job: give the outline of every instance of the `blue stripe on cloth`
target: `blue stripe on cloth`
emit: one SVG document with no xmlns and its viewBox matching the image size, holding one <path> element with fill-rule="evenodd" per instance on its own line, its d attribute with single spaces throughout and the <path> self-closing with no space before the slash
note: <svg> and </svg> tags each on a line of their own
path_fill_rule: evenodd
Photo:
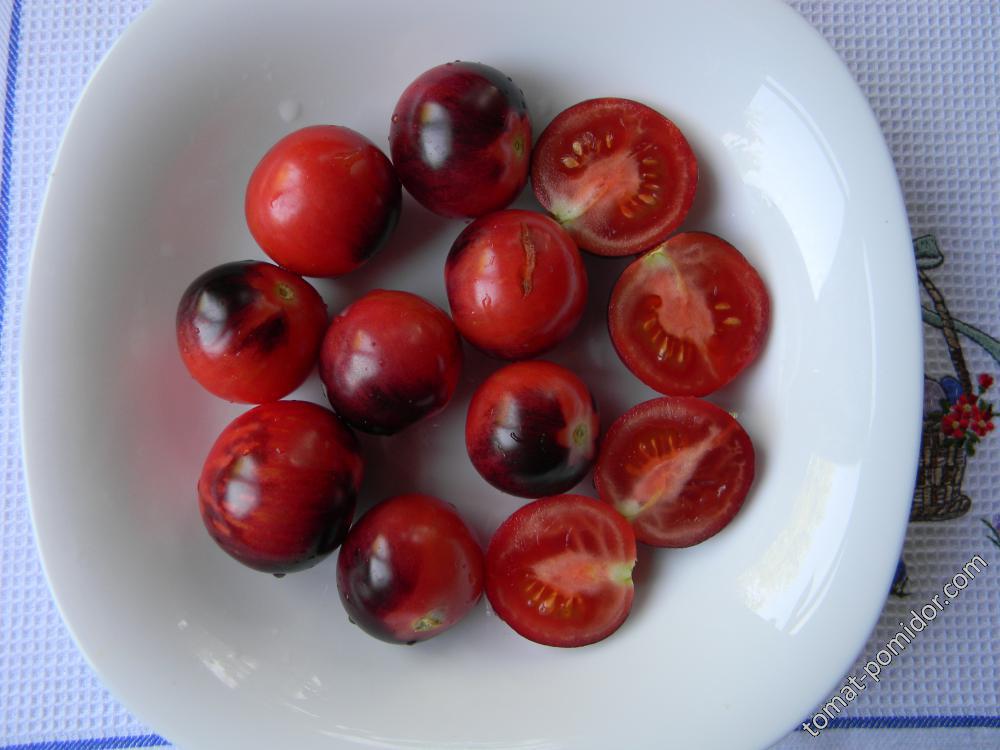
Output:
<svg viewBox="0 0 1000 750">
<path fill-rule="evenodd" d="M 913 728 L 1000 728 L 1000 716 L 936 716 L 914 717 L 874 717 L 836 717 L 830 721 L 826 729 L 890 729 Z M 0 747 L 0 750 L 114 750 L 135 748 L 161 747 L 169 745 L 168 741 L 157 735 L 143 735 L 67 741 L 55 741 L 7 746 Z"/>
<path fill-rule="evenodd" d="M 20 39 L 21 0 L 14 0 L 11 12 L 11 23 L 9 37 L 2 142 L 2 152 L 0 152 L 0 331 L 4 321 L 9 256 L 10 222 L 10 196 L 12 165 L 13 139 Z"/>
<path fill-rule="evenodd" d="M 890 716 L 884 717 L 873 716 L 869 717 L 835 717 L 829 721 L 827 729 L 890 729 L 913 728 L 1000 728 L 1000 716 L 933 716 L 911 717 Z M 806 731 L 801 725 L 800 731 Z"/>
<path fill-rule="evenodd" d="M 0 750 L 116 750 L 120 749 L 158 747 L 169 745 L 168 741 L 156 735 L 151 734 L 93 739 L 43 742 L 0 747 Z"/>
</svg>

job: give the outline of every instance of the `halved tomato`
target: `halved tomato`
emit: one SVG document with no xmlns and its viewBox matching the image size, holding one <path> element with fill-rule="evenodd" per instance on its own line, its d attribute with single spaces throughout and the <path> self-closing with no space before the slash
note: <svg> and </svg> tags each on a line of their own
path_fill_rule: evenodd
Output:
<svg viewBox="0 0 1000 750">
<path fill-rule="evenodd" d="M 595 473 L 595 484 L 602 499 L 618 510 L 631 524 L 639 541 L 658 547 L 688 547 L 708 539 L 723 529 L 735 516 L 743 504 L 754 477 L 755 457 L 751 440 L 739 423 L 721 408 L 701 399 L 681 397 L 663 397 L 639 404 L 617 419 L 605 436 Z"/>
<path fill-rule="evenodd" d="M 560 113 L 541 134 L 532 156 L 531 177 L 536 198 L 565 228 L 581 248 L 602 256 L 634 255 L 662 241 L 681 224 L 692 204 L 698 177 L 697 159 L 679 128 L 663 115 L 640 103 L 618 97 L 586 100 Z"/>
<path fill-rule="evenodd" d="M 567 647 L 583 646 L 603 639 L 616 630 L 626 618 L 630 610 L 634 591 L 631 575 L 636 559 L 635 535 L 627 522 L 610 507 L 595 499 L 579 495 L 566 494 L 537 500 L 517 510 L 498 528 L 489 545 L 486 561 L 486 593 L 495 612 L 521 636 L 545 645 Z"/>
<path fill-rule="evenodd" d="M 760 276 L 737 249 L 717 236 L 700 232 L 681 233 L 632 262 L 623 272 L 612 293 L 608 317 L 611 340 L 624 363 L 640 380 L 661 393 L 680 396 L 705 396 L 728 383 L 757 357 L 764 345 L 770 314 L 769 297 Z"/>
</svg>

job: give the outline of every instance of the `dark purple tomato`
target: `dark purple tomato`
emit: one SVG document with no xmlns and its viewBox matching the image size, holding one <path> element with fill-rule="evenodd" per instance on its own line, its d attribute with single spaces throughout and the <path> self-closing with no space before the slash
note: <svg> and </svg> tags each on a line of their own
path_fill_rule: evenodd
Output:
<svg viewBox="0 0 1000 750">
<path fill-rule="evenodd" d="M 390 128 L 390 151 L 399 179 L 416 200 L 433 212 L 448 217 L 476 217 L 506 207 L 520 192 L 526 183 L 529 167 L 532 136 L 531 123 L 523 94 L 510 78 L 494 68 L 482 64 L 456 61 L 430 69 L 417 78 L 402 94 L 393 113 Z"/>
<path fill-rule="evenodd" d="M 327 321 L 326 306 L 317 292 L 298 275 L 264 262 L 244 261 L 224 264 L 208 271 L 195 280 L 183 294 L 176 316 L 176 334 L 181 357 L 192 376 L 210 392 L 229 401 L 247 403 L 262 403 L 282 398 L 302 384 L 315 364 Z"/>
<path fill-rule="evenodd" d="M 484 556 L 481 548 L 452 505 L 427 495 L 409 494 L 389 499 L 368 511 L 351 530 L 338 556 L 337 583 L 341 600 L 352 621 L 369 634 L 384 641 L 410 644 L 431 638 L 450 628 L 471 610 L 481 597 L 484 577 Z"/>
<path fill-rule="evenodd" d="M 304 128 L 285 136 L 266 153 L 251 175 L 245 198 L 245 212 L 250 232 L 265 253 L 279 264 L 305 276 L 336 277 L 352 271 L 374 255 L 396 226 L 401 206 L 401 188 L 388 158 L 364 136 L 347 128 L 330 124 Z"/>
<path fill-rule="evenodd" d="M 585 384 L 566 368 L 544 361 L 528 361 L 507 366 L 487 378 L 473 396 L 467 416 L 466 445 L 470 459 L 477 470 L 489 483 L 504 492 L 523 497 L 538 497 L 561 493 L 575 486 L 584 476 L 594 460 L 599 433 L 599 416 L 594 398 Z"/>
<path fill-rule="evenodd" d="M 355 436 L 328 409 L 302 401 L 278 401 L 253 408 L 230 423 L 219 436 L 206 459 L 198 485 L 201 516 L 211 536 L 230 556 L 257 570 L 280 574 L 308 568 L 320 561 L 343 541 L 354 513 L 363 467 Z"/>
<path fill-rule="evenodd" d="M 553 220 L 539 213 L 521 210 L 504 210 L 481 217 L 465 228 L 453 244 L 446 263 L 445 274 L 449 302 L 456 326 L 467 340 L 485 353 L 503 359 L 523 359 L 533 357 L 555 346 L 572 332 L 582 316 L 587 296 L 587 277 L 578 249 L 568 234 Z"/>
<path fill-rule="evenodd" d="M 342 418 L 357 429 L 376 434 L 392 434 L 445 407 L 454 393 L 462 366 L 461 341 L 455 326 L 447 314 L 417 295 L 400 291 L 375 290 L 351 304 L 332 320 L 323 341 L 320 358 L 320 373 L 331 405 Z"/>
</svg>

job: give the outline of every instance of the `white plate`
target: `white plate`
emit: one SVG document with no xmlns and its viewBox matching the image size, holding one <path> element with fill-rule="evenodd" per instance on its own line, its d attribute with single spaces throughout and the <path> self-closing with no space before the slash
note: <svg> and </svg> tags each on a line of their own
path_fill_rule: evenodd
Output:
<svg viewBox="0 0 1000 750">
<path fill-rule="evenodd" d="M 185 748 L 462 748 L 758 748 L 796 726 L 842 677 L 873 625 L 885 598 L 905 525 L 915 466 L 921 398 L 919 308 L 903 205 L 886 146 L 862 95 L 831 48 L 793 12 L 779 2 L 622 1 L 610 4 L 507 2 L 496 3 L 197 0 L 160 0 L 127 31 L 92 80 L 64 137 L 38 231 L 24 334 L 22 385 L 24 443 L 33 517 L 45 569 L 62 612 L 81 648 L 108 686 L 152 728 Z M 696 549 L 642 553 L 633 615 L 613 638 L 584 650 L 555 650 L 522 640 L 482 606 L 450 634 L 413 648 L 391 647 L 349 625 L 336 596 L 333 561 L 280 581 L 241 567 L 213 546 L 198 517 L 194 487 L 203 457 L 221 427 L 242 410 L 208 396 L 185 374 L 175 349 L 173 311 L 187 282 L 215 263 L 260 255 L 246 229 L 241 209 L 245 182 L 258 157 L 282 134 L 311 122 L 345 123 L 384 145 L 394 100 L 412 78 L 431 65 L 457 58 L 486 61 L 511 75 L 526 93 L 538 133 L 559 110 L 586 97 L 614 95 L 641 99 L 669 114 L 688 135 L 702 165 L 698 197 L 687 227 L 716 231 L 744 250 L 773 293 L 773 326 L 763 359 L 716 400 L 737 412 L 759 448 L 759 475 L 745 508 L 726 531 Z M 464 453 L 460 430 L 473 382 L 495 365 L 470 353 L 466 378 L 453 405 L 434 423 L 385 441 L 367 440 L 366 504 L 403 489 L 435 493 L 458 504 L 484 539 L 519 503 L 479 481 Z M 318 283 L 334 310 L 372 286 L 406 287 L 444 306 L 442 259 L 462 224 L 434 218 L 408 201 L 392 244 L 364 269 L 344 281 Z M 597 393 L 606 422 L 651 393 L 626 372 L 607 342 L 602 306 L 622 262 L 587 259 L 593 290 L 585 326 L 552 357 L 577 368 Z M 322 400 L 314 379 L 296 395 Z"/>
</svg>

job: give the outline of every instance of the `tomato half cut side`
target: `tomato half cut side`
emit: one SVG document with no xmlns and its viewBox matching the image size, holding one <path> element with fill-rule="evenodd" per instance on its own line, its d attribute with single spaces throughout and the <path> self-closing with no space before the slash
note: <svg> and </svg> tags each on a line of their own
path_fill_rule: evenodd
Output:
<svg viewBox="0 0 1000 750">
<path fill-rule="evenodd" d="M 595 484 L 601 497 L 630 522 L 639 541 L 656 547 L 689 547 L 713 536 L 731 522 L 744 502 L 754 477 L 755 455 L 751 440 L 739 423 L 724 410 L 706 401 L 684 397 L 663 397 L 639 404 L 621 416 L 610 428 L 604 440 L 595 473 Z"/>
<path fill-rule="evenodd" d="M 770 302 L 764 283 L 755 269 L 737 249 L 717 236 L 700 232 L 680 233 L 637 259 L 624 270 L 612 293 L 608 316 L 609 331 L 615 348 L 623 362 L 639 379 L 662 394 L 680 396 L 705 396 L 730 382 L 758 356 L 764 345 L 770 318 Z"/>
<path fill-rule="evenodd" d="M 532 156 L 531 175 L 533 189 L 539 202 L 560 222 L 581 248 L 601 256 L 624 256 L 638 253 L 662 241 L 682 223 L 693 203 L 698 177 L 697 159 L 680 129 L 662 114 L 638 102 L 617 97 L 586 100 L 558 114 L 541 134 Z"/>
<path fill-rule="evenodd" d="M 537 500 L 516 511 L 498 528 L 489 545 L 486 561 L 486 592 L 491 605 L 498 616 L 523 637 L 544 645 L 563 647 L 577 647 L 600 641 L 618 629 L 630 612 L 634 590 L 631 576 L 636 560 L 636 537 L 627 522 L 609 506 L 595 499 L 579 495 L 566 494 Z"/>
</svg>

